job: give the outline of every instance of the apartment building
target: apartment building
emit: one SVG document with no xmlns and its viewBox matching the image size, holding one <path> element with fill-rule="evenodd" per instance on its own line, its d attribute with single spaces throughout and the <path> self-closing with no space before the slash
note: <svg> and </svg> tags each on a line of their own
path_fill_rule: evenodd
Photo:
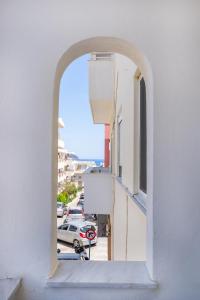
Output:
<svg viewBox="0 0 200 300">
<path fill-rule="evenodd" d="M 60 129 L 63 128 L 64 128 L 64 123 L 62 119 L 60 117 L 58 120 L 58 185 L 57 190 L 58 188 L 58 193 L 62 192 L 64 188 L 65 183 L 67 179 L 68 158 L 68 154 L 66 149 L 65 148 L 64 142 L 61 137 L 60 133 Z"/>
<path fill-rule="evenodd" d="M 89 79 L 90 101 L 94 123 L 98 123 L 109 124 L 110 130 L 108 138 L 108 129 L 106 130 L 107 136 L 105 143 L 106 149 L 110 140 L 110 164 L 109 168 L 91 168 L 85 175 L 85 212 L 98 214 L 102 213 L 110 215 L 111 223 L 110 233 L 111 235 L 111 259 L 116 260 L 146 261 L 146 230 L 147 226 L 146 215 L 147 187 L 147 147 L 146 104 L 146 91 L 143 76 L 137 67 L 131 60 L 124 56 L 117 54 L 100 52 L 102 53 L 93 53 L 89 62 Z"/>
<path fill-rule="evenodd" d="M 97 164 L 93 161 L 91 161 L 85 160 L 87 161 L 81 160 L 74 160 L 73 162 L 74 172 L 72 178 L 71 176 L 71 181 L 79 188 L 85 187 L 84 186 L 84 182 L 83 175 L 85 171 L 89 168 L 97 166 L 95 165 Z"/>
</svg>

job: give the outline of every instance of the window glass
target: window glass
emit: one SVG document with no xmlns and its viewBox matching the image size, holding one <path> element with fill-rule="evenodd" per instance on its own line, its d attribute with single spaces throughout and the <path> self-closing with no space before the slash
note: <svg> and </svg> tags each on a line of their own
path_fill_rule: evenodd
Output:
<svg viewBox="0 0 200 300">
<path fill-rule="evenodd" d="M 80 229 L 80 231 L 85 233 L 88 229 L 92 229 L 92 230 L 96 231 L 96 228 L 92 225 L 88 225 L 83 227 Z"/>
<path fill-rule="evenodd" d="M 63 225 L 62 228 L 63 230 L 67 230 L 69 226 L 70 225 Z"/>
<path fill-rule="evenodd" d="M 69 212 L 69 214 L 80 214 L 83 212 L 81 210 L 77 209 L 70 209 Z"/>
<path fill-rule="evenodd" d="M 77 228 L 76 226 L 72 225 L 70 225 L 69 230 L 70 231 L 76 232 Z"/>
</svg>

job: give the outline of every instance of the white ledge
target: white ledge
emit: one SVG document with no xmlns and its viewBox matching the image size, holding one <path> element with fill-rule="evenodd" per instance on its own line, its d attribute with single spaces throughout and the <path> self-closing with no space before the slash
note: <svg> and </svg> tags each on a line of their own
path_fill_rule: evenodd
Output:
<svg viewBox="0 0 200 300">
<path fill-rule="evenodd" d="M 157 283 L 151 280 L 149 276 L 144 262 L 116 262 L 108 261 L 110 262 L 90 261 L 63 261 L 59 263 L 59 264 L 54 276 L 47 281 L 47 286 L 49 287 L 62 288 L 66 287 L 71 288 L 77 287 L 86 288 L 125 288 L 152 289 L 157 288 Z"/>
<path fill-rule="evenodd" d="M 15 294 L 20 286 L 21 281 L 20 279 L 12 278 L 6 278 L 4 279 L 0 279 L 0 299 L 3 300 L 8 300 L 15 299 L 13 298 Z"/>
<path fill-rule="evenodd" d="M 137 194 L 133 194 L 129 191 L 128 187 L 127 187 L 122 183 L 122 179 L 121 178 L 117 176 L 113 176 L 116 180 L 121 186 L 127 194 L 135 203 L 141 210 L 146 216 L 146 208 L 144 200 L 140 194 L 139 193 Z"/>
</svg>

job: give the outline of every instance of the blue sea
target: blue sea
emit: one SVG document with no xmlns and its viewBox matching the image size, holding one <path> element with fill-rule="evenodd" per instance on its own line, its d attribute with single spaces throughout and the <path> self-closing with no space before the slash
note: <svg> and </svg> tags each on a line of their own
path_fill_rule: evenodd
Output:
<svg viewBox="0 0 200 300">
<path fill-rule="evenodd" d="M 103 165 L 104 161 L 104 159 L 77 159 L 80 161 L 94 161 L 95 162 L 97 166 L 99 166 Z"/>
</svg>

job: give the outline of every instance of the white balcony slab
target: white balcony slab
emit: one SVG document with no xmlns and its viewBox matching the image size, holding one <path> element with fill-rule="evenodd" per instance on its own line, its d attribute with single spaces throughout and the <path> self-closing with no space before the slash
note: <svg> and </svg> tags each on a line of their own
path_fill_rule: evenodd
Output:
<svg viewBox="0 0 200 300">
<path fill-rule="evenodd" d="M 58 267 L 53 277 L 47 280 L 47 286 L 49 287 L 62 288 L 66 287 L 71 288 L 77 287 L 86 288 L 123 288 L 154 289 L 158 286 L 156 282 L 151 280 L 149 276 L 144 262 L 114 262 L 110 261 L 106 262 L 94 261 L 63 261 L 58 264 Z"/>
<path fill-rule="evenodd" d="M 89 60 L 89 94 L 90 102 L 93 118 L 94 123 L 110 123 L 113 115 L 114 109 L 114 67 L 112 59 L 108 60 L 100 59 L 102 60 Z"/>
</svg>

